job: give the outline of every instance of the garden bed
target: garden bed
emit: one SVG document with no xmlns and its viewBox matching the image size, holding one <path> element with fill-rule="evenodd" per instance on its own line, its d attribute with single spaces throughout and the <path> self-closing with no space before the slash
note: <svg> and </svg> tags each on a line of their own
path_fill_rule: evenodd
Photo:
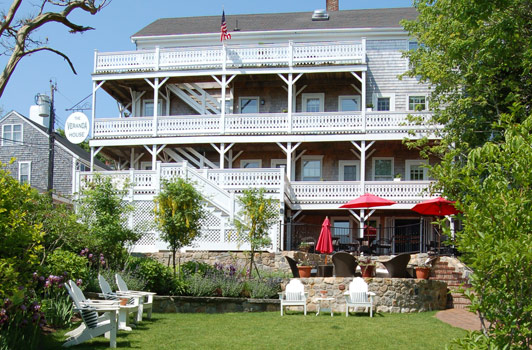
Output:
<svg viewBox="0 0 532 350">
<path fill-rule="evenodd" d="M 167 313 L 216 313 L 239 312 L 254 312 L 279 311 L 279 299 L 261 299 L 241 298 L 219 297 L 206 297 L 184 296 L 154 296 L 153 308 L 154 312 Z"/>
</svg>

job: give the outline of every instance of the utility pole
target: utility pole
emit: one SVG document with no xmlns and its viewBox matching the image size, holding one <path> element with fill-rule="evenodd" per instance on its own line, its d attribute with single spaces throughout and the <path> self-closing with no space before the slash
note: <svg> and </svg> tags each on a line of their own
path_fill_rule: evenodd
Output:
<svg viewBox="0 0 532 350">
<path fill-rule="evenodd" d="M 52 79 L 50 82 L 51 98 L 50 113 L 49 126 L 48 130 L 49 138 L 49 148 L 48 171 L 48 179 L 47 190 L 50 196 L 53 197 L 53 180 L 54 164 L 55 138 L 54 127 L 55 121 L 54 98 L 54 93 L 57 89 L 57 84 L 52 83 Z"/>
</svg>

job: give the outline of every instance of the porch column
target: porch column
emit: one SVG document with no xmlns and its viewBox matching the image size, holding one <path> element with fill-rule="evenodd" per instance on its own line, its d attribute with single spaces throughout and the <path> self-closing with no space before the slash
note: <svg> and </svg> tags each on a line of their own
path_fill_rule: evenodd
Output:
<svg viewBox="0 0 532 350">
<path fill-rule="evenodd" d="M 292 121 L 293 105 L 294 107 L 293 100 L 293 87 L 294 85 L 299 79 L 303 74 L 303 73 L 298 74 L 294 79 L 293 74 L 294 73 L 288 73 L 288 78 L 287 78 L 282 74 L 278 73 L 278 76 L 287 84 L 288 100 L 288 106 L 287 110 L 288 114 L 287 113 L 288 121 L 288 132 L 291 133 L 292 131 Z"/>
<path fill-rule="evenodd" d="M 94 155 L 95 157 L 94 151 L 94 147 L 90 147 L 90 170 L 91 172 L 94 171 Z"/>
<path fill-rule="evenodd" d="M 153 106 L 154 111 L 153 120 L 153 136 L 157 136 L 158 116 L 158 105 L 159 85 L 159 77 L 155 78 L 154 87 L 154 99 Z M 154 167 L 151 169 L 155 169 Z"/>
<path fill-rule="evenodd" d="M 225 104 L 226 98 L 226 92 L 227 78 L 225 72 L 222 76 L 222 80 L 221 87 L 222 85 L 221 98 L 221 107 L 220 128 L 220 133 L 223 134 L 225 133 L 225 124 L 226 102 Z M 220 163 L 220 167 L 223 168 L 222 164 L 223 158 L 222 156 L 222 159 Z"/>
<path fill-rule="evenodd" d="M 135 151 L 133 147 L 131 148 L 130 157 L 130 168 L 135 168 Z"/>
<path fill-rule="evenodd" d="M 362 71 L 361 90 L 361 106 L 362 110 L 361 112 L 363 123 L 362 130 L 364 134 L 366 131 L 367 124 L 366 117 L 366 78 L 367 76 L 366 71 Z"/>
<path fill-rule="evenodd" d="M 234 143 L 232 143 L 229 145 L 227 147 L 225 143 L 221 143 L 219 147 L 212 143 L 211 142 L 211 146 L 216 149 L 215 150 L 219 152 L 220 158 L 220 164 L 219 168 L 222 169 L 224 169 L 225 157 L 225 153 L 231 149 L 233 147 Z"/>
<path fill-rule="evenodd" d="M 361 168 L 360 181 L 362 196 L 365 192 L 365 184 L 366 164 L 366 141 L 364 140 L 362 141 L 361 142 L 361 151 L 360 149 L 361 155 Z M 362 103 L 363 107 L 366 103 Z M 363 114 L 365 109 L 364 107 L 363 112 Z"/>
<path fill-rule="evenodd" d="M 156 170 L 157 154 L 158 154 L 157 149 L 157 145 L 153 144 L 155 145 L 152 145 L 152 170 Z"/>
<path fill-rule="evenodd" d="M 278 142 L 277 144 L 282 150 L 286 155 L 287 159 L 287 176 L 290 182 L 291 181 L 293 180 L 292 171 L 292 162 L 293 164 L 292 158 L 293 152 L 298 148 L 301 143 L 301 142 L 297 143 L 296 145 L 292 146 L 292 142 L 287 142 L 286 148 L 283 144 L 282 144 Z"/>
</svg>

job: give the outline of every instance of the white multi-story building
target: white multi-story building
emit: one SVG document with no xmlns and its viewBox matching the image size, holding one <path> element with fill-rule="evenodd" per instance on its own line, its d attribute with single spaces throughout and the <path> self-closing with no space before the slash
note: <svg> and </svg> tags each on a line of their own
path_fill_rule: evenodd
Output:
<svg viewBox="0 0 532 350">
<path fill-rule="evenodd" d="M 417 14 L 414 8 L 339 11 L 331 2 L 326 11 L 225 16 L 232 39 L 220 42 L 220 16 L 160 19 L 131 36 L 138 50 L 127 52 L 96 52 L 93 73 L 95 108 L 99 95 L 107 93 L 121 105 L 118 116 L 99 115 L 97 108 L 93 109 L 92 157 L 100 152 L 115 160 L 118 171 L 106 173 L 115 177 L 130 178 L 134 185 L 129 198 L 137 209 L 130 219 L 132 224 L 153 220 L 153 199 L 163 179 L 175 175 L 186 176 L 196 183 L 207 199 L 209 211 L 202 235 L 190 249 L 213 250 L 241 250 L 247 248 L 236 241 L 232 221 L 239 211 L 234 200 L 244 188 L 263 187 L 279 201 L 280 223 L 272 229 L 272 250 L 294 249 L 306 235 L 316 238 L 323 218 L 329 216 L 340 243 L 347 244 L 359 239 L 360 212 L 338 209 L 340 205 L 367 192 L 395 201 L 394 206 L 378 208 L 364 223 L 377 228 L 378 237 L 390 240 L 392 252 L 424 250 L 432 237 L 427 234 L 431 223 L 410 210 L 413 205 L 428 198 L 429 177 L 420 155 L 403 144 L 403 139 L 425 137 L 435 140 L 434 129 L 409 121 L 408 116 L 429 117 L 427 106 L 428 87 L 411 78 L 399 78 L 410 66 L 402 52 L 415 46 L 399 23 L 403 19 L 414 19 Z M 154 231 L 147 232 L 134 248 L 139 251 L 155 251 L 167 248 Z M 91 177 L 91 173 L 81 173 L 80 179 Z"/>
</svg>

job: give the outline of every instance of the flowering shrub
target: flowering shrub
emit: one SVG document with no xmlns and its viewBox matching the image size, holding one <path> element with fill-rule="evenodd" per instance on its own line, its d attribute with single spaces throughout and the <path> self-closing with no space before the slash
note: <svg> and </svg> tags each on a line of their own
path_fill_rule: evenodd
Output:
<svg viewBox="0 0 532 350">
<path fill-rule="evenodd" d="M 40 330 L 46 325 L 45 316 L 41 309 L 41 305 L 35 300 L 30 299 L 23 288 L 15 293 L 12 298 L 0 299 L 0 350 L 33 349 L 38 345 L 41 334 Z"/>
</svg>

